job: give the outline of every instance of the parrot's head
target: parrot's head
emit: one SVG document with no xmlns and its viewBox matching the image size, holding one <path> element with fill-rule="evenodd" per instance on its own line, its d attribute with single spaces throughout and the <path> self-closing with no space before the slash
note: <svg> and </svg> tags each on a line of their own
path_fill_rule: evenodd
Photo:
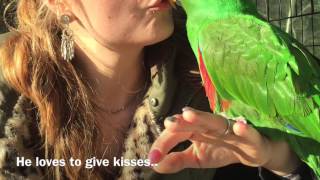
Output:
<svg viewBox="0 0 320 180">
<path fill-rule="evenodd" d="M 217 19 L 222 18 L 231 14 L 240 13 L 244 8 L 245 3 L 243 3 L 247 0 L 176 0 L 184 9 L 189 17 L 194 16 L 200 17 L 198 16 L 209 17 L 207 16 Z"/>
</svg>

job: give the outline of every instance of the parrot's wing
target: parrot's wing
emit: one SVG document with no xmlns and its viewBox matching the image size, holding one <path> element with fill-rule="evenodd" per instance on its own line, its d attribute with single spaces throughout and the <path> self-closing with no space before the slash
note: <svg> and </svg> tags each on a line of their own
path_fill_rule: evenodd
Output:
<svg viewBox="0 0 320 180">
<path fill-rule="evenodd" d="M 252 108 L 257 112 L 262 114 L 263 119 L 247 119 L 254 122 L 252 123 L 258 127 L 269 127 L 280 130 L 298 155 L 320 176 L 320 160 L 319 147 L 320 137 L 319 104 L 320 104 L 319 91 L 320 68 L 313 56 L 287 35 L 276 28 L 252 16 L 243 15 L 221 20 L 204 25 L 202 30 L 199 35 L 198 48 L 208 74 L 219 95 L 225 99 L 231 101 L 231 109 L 232 103 Z M 274 133 L 266 131 L 262 128 L 258 129 L 270 136 L 275 136 Z M 246 117 L 246 110 L 237 112 Z M 270 125 L 264 126 L 264 123 Z M 205 72 L 201 72 L 202 76 Z"/>
<path fill-rule="evenodd" d="M 203 57 L 207 72 L 221 97 L 227 100 L 238 101 L 256 109 L 259 112 L 274 118 L 275 127 L 279 128 L 286 128 L 285 126 L 277 127 L 279 124 L 290 126 L 302 133 L 304 137 L 311 137 L 320 143 L 319 101 L 320 74 L 320 69 L 313 56 L 307 52 L 295 41 L 285 34 L 270 26 L 269 24 L 251 16 L 244 15 L 240 15 L 235 17 L 214 22 L 204 26 L 199 36 L 199 51 Z"/>
</svg>

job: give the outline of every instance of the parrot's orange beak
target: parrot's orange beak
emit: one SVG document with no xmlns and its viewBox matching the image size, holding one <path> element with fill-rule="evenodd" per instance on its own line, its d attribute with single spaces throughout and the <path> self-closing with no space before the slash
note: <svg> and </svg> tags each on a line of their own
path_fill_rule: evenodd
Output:
<svg viewBox="0 0 320 180">
<path fill-rule="evenodd" d="M 176 8 L 176 0 L 168 0 L 170 4 L 173 8 Z"/>
</svg>

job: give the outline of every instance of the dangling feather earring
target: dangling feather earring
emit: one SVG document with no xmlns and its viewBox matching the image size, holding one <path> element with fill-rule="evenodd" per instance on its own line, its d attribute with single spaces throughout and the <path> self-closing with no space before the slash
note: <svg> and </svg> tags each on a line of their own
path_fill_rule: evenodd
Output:
<svg viewBox="0 0 320 180">
<path fill-rule="evenodd" d="M 62 15 L 60 19 L 60 20 L 63 25 L 63 27 L 61 39 L 61 52 L 62 58 L 68 62 L 70 62 L 74 57 L 74 46 L 73 33 L 69 26 L 70 20 L 70 16 L 66 15 Z"/>
</svg>

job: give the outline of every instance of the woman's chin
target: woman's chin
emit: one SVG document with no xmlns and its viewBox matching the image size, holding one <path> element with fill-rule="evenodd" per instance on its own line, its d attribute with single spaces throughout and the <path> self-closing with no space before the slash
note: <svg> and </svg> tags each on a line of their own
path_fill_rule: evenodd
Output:
<svg viewBox="0 0 320 180">
<path fill-rule="evenodd" d="M 158 43 L 167 39 L 172 35 L 174 31 L 174 27 L 173 23 L 171 24 L 166 24 L 160 25 L 157 27 L 155 27 L 154 31 L 150 33 L 149 38 L 145 41 L 145 45 L 150 45 Z"/>
</svg>

